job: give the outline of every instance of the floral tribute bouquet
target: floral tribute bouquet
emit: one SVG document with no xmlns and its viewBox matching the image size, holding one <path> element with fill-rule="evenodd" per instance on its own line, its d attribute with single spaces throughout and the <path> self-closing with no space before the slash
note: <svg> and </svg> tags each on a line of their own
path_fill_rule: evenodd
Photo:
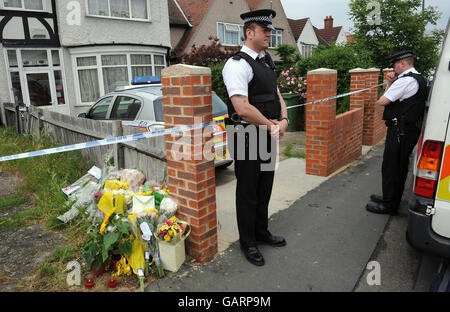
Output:
<svg viewBox="0 0 450 312">
<path fill-rule="evenodd" d="M 161 225 L 158 228 L 157 236 L 159 240 L 164 241 L 170 243 L 175 243 L 179 241 L 186 227 L 182 223 L 177 221 L 176 217 L 171 217 L 171 218 Z"/>
<path fill-rule="evenodd" d="M 158 275 L 161 279 L 164 275 L 164 270 L 161 262 L 159 256 L 159 247 L 157 239 L 153 235 L 157 230 L 157 222 L 159 215 L 157 209 L 149 209 L 142 212 L 136 213 L 136 223 L 140 230 L 141 230 L 142 238 L 146 245 L 153 259 L 157 269 Z"/>
<path fill-rule="evenodd" d="M 304 99 L 306 96 L 306 88 L 307 84 L 306 79 L 307 78 L 301 77 L 300 72 L 298 68 L 290 67 L 287 71 L 282 71 L 278 80 L 280 92 L 282 93 L 297 94 Z"/>
</svg>

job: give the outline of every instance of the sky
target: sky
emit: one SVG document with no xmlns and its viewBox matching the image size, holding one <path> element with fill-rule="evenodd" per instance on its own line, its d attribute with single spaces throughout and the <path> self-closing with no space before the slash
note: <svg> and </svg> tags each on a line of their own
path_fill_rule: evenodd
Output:
<svg viewBox="0 0 450 312">
<path fill-rule="evenodd" d="M 288 18 L 295 19 L 310 17 L 312 24 L 318 28 L 324 28 L 324 21 L 325 17 L 331 15 L 334 19 L 334 26 L 344 26 L 344 31 L 350 34 L 353 24 L 348 15 L 350 0 L 281 0 L 285 12 Z M 425 6 L 435 6 L 442 14 L 442 15 L 436 26 L 430 24 L 427 30 L 431 30 L 437 28 L 445 30 L 450 16 L 450 0 L 425 0 Z"/>
</svg>

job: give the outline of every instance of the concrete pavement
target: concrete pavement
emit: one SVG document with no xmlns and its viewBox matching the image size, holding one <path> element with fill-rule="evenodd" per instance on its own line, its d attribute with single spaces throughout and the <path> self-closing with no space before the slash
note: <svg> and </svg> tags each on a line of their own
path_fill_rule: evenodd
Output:
<svg viewBox="0 0 450 312">
<path fill-rule="evenodd" d="M 289 159 L 281 162 L 276 174 L 270 212 L 269 228 L 274 234 L 283 235 L 289 244 L 285 247 L 277 248 L 261 245 L 260 249 L 267 263 L 262 267 L 256 267 L 246 260 L 239 247 L 235 215 L 234 194 L 234 183 L 230 173 L 227 174 L 228 182 L 217 186 L 217 203 L 219 227 L 220 254 L 207 265 L 182 266 L 179 271 L 148 286 L 147 291 L 281 291 L 352 291 L 359 280 L 389 220 L 389 216 L 369 214 L 364 208 L 371 193 L 381 191 L 381 178 L 380 169 L 383 147 L 380 143 L 365 158 L 352 164 L 334 175 L 326 178 L 305 175 L 303 159 Z M 230 167 L 226 172 L 233 171 Z"/>
</svg>

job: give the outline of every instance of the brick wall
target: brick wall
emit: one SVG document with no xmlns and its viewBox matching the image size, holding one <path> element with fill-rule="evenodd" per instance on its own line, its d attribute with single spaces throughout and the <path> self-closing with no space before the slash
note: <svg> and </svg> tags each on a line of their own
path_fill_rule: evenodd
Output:
<svg viewBox="0 0 450 312">
<path fill-rule="evenodd" d="M 363 134 L 363 145 L 367 145 L 372 146 L 376 144 L 385 137 L 386 129 L 382 116 L 384 108 L 375 104 L 378 98 L 378 88 L 374 88 L 367 91 L 350 96 L 350 108 L 363 107 L 364 109 Z M 378 85 L 379 74 L 380 70 L 375 68 L 365 69 L 358 68 L 350 71 L 351 78 L 350 91 L 354 91 L 375 86 Z"/>
<path fill-rule="evenodd" d="M 306 173 L 316 175 L 327 176 L 339 168 L 349 163 L 361 155 L 362 141 L 363 107 L 352 107 L 350 111 L 336 117 L 336 99 L 324 102 L 318 103 L 306 106 Z M 308 72 L 307 81 L 307 102 L 335 96 L 337 91 L 337 70 L 323 69 L 324 68 Z"/>
<path fill-rule="evenodd" d="M 218 252 L 217 234 L 217 223 L 215 185 L 215 175 L 214 160 L 208 160 L 204 151 L 214 152 L 213 144 L 212 126 L 202 130 L 193 130 L 180 136 L 166 135 L 166 143 L 168 174 L 168 181 L 171 194 L 179 201 L 177 217 L 190 223 L 192 229 L 189 237 L 186 242 L 187 254 L 194 257 L 199 263 L 205 263 L 211 260 Z M 208 68 L 178 64 L 162 70 L 162 79 L 164 102 L 165 128 L 212 121 L 211 72 Z"/>
</svg>

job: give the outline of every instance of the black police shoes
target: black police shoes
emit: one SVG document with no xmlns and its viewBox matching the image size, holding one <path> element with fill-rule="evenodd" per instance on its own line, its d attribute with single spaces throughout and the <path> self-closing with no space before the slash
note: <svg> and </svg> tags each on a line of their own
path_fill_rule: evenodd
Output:
<svg viewBox="0 0 450 312">
<path fill-rule="evenodd" d="M 263 266 L 265 262 L 264 263 L 264 259 L 257 247 L 245 247 L 241 245 L 241 249 L 242 249 L 248 261 L 253 264 L 257 266 Z"/>
<path fill-rule="evenodd" d="M 270 246 L 279 247 L 285 246 L 287 244 L 285 238 L 278 236 L 277 236 L 272 235 L 268 237 L 263 239 L 257 239 L 258 242 L 261 242 L 270 245 Z"/>
<path fill-rule="evenodd" d="M 383 203 L 379 203 L 369 202 L 366 206 L 366 210 L 367 210 L 374 213 L 380 214 L 384 214 L 397 215 L 397 211 L 398 209 L 393 204 Z"/>
<path fill-rule="evenodd" d="M 374 194 L 373 193 L 370 197 L 371 201 L 375 202 L 376 203 L 383 203 L 384 201 L 382 196 Z"/>
</svg>

